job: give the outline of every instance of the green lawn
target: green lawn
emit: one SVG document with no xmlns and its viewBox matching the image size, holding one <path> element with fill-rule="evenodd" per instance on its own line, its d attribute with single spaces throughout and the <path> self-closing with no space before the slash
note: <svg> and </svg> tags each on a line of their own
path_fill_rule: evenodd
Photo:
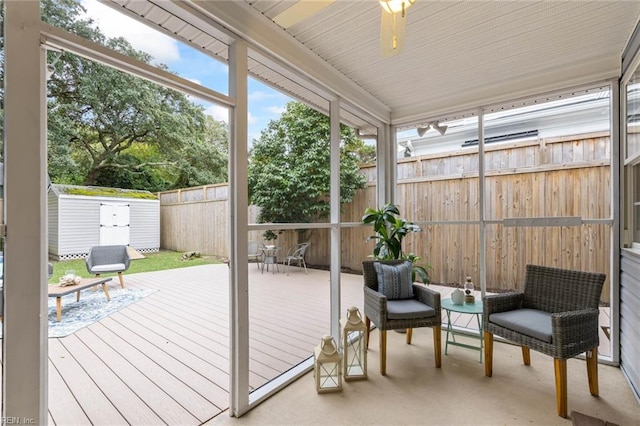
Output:
<svg viewBox="0 0 640 426">
<path fill-rule="evenodd" d="M 221 263 L 215 257 L 205 256 L 188 260 L 181 260 L 182 253 L 170 251 L 161 251 L 158 253 L 144 253 L 145 259 L 132 260 L 128 269 L 125 274 L 163 270 L 208 264 Z M 60 278 L 69 270 L 74 270 L 76 275 L 83 277 L 89 277 L 85 264 L 85 259 L 75 259 L 77 260 L 58 261 L 60 262 L 51 261 L 54 267 L 54 271 L 49 283 L 58 283 Z M 114 272 L 113 274 L 104 274 L 104 276 L 116 276 Z"/>
</svg>

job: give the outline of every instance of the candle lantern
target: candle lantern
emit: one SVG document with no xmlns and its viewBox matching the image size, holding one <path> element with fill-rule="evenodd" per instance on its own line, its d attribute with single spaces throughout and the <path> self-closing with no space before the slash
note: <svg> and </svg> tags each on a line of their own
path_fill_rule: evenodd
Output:
<svg viewBox="0 0 640 426">
<path fill-rule="evenodd" d="M 316 384 L 316 388 L 318 393 L 334 392 L 342 390 L 342 357 L 332 336 L 324 335 L 322 339 L 321 343 L 314 348 L 314 373 Z"/>
<path fill-rule="evenodd" d="M 366 326 L 357 307 L 352 307 L 347 310 L 347 317 L 339 320 L 343 331 L 343 368 L 345 381 L 367 379 L 367 367 Z"/>
</svg>

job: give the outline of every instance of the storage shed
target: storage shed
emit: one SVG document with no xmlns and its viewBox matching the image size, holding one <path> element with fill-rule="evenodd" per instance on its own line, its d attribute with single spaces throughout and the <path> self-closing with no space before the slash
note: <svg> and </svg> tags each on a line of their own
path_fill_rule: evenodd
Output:
<svg viewBox="0 0 640 426">
<path fill-rule="evenodd" d="M 148 191 L 131 190 L 85 186 L 51 184 L 48 193 L 48 246 L 49 254 L 53 259 L 63 260 L 87 257 L 90 247 L 99 245 L 126 244 L 142 253 L 157 252 L 160 246 L 160 215 L 159 202 L 156 195 Z"/>
</svg>

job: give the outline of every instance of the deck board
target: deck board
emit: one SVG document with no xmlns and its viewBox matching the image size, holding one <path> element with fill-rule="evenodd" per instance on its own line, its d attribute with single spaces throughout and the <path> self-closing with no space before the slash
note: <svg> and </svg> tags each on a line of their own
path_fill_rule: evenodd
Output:
<svg viewBox="0 0 640 426">
<path fill-rule="evenodd" d="M 110 401 L 128 422 L 138 424 L 162 424 L 162 419 L 153 412 L 122 379 L 115 374 L 111 369 L 109 360 L 103 360 L 82 340 L 80 332 L 59 341 L 76 359 L 80 360 L 83 366 L 97 386 L 101 389 L 109 389 L 108 397 Z M 60 424 L 67 424 L 63 422 Z"/>
<path fill-rule="evenodd" d="M 159 365 L 153 357 L 147 354 L 148 347 L 143 339 L 137 340 L 135 348 L 128 340 L 133 336 L 124 329 L 119 334 L 107 327 L 108 323 L 100 323 L 101 327 L 95 327 L 92 331 L 104 342 L 113 348 L 117 348 L 118 353 L 125 358 L 160 389 L 171 389 L 171 397 L 188 412 L 200 421 L 206 420 L 209 416 L 207 411 L 211 402 L 204 397 L 185 382 L 179 379 L 179 373 L 176 367 L 180 364 L 176 361 L 166 364 Z M 161 350 L 155 353 L 160 354 Z"/>
<path fill-rule="evenodd" d="M 67 350 L 61 342 L 52 339 L 49 343 L 49 357 L 53 365 L 60 375 L 68 389 L 90 422 L 100 422 L 104 424 L 126 424 L 127 422 L 105 394 L 89 375 L 84 364 Z M 49 394 L 54 398 L 49 408 L 54 419 L 60 418 L 70 407 L 66 404 L 62 405 L 61 401 L 57 400 L 59 389 L 52 387 Z M 63 420 L 56 420 L 57 423 L 66 424 Z M 68 403 L 73 401 L 70 397 Z"/>
<path fill-rule="evenodd" d="M 119 377 L 167 424 L 200 424 L 199 420 L 194 416 L 178 402 L 180 398 L 177 392 L 169 394 L 168 392 L 172 392 L 171 388 L 164 388 L 153 381 L 148 375 L 154 377 L 152 373 L 148 370 L 139 357 L 128 358 L 120 353 L 121 346 L 111 346 L 92 330 L 84 329 L 81 337 L 85 343 L 98 353 L 105 359 L 109 360 L 110 369 Z M 102 419 L 98 423 L 109 424 Z M 94 329 L 99 327 L 91 327 Z"/>
<path fill-rule="evenodd" d="M 56 368 L 50 362 L 48 377 L 49 384 L 48 411 L 48 417 L 50 420 L 50 425 L 76 425 L 89 424 L 89 420 L 71 391 Z"/>
</svg>

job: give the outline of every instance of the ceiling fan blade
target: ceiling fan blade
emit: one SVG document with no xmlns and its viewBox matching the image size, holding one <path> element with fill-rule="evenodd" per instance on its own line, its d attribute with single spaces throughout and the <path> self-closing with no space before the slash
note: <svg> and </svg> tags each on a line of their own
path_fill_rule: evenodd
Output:
<svg viewBox="0 0 640 426">
<path fill-rule="evenodd" d="M 274 22 L 284 28 L 288 28 L 309 17 L 335 2 L 335 0 L 301 0 L 296 3 L 273 18 Z"/>
</svg>

